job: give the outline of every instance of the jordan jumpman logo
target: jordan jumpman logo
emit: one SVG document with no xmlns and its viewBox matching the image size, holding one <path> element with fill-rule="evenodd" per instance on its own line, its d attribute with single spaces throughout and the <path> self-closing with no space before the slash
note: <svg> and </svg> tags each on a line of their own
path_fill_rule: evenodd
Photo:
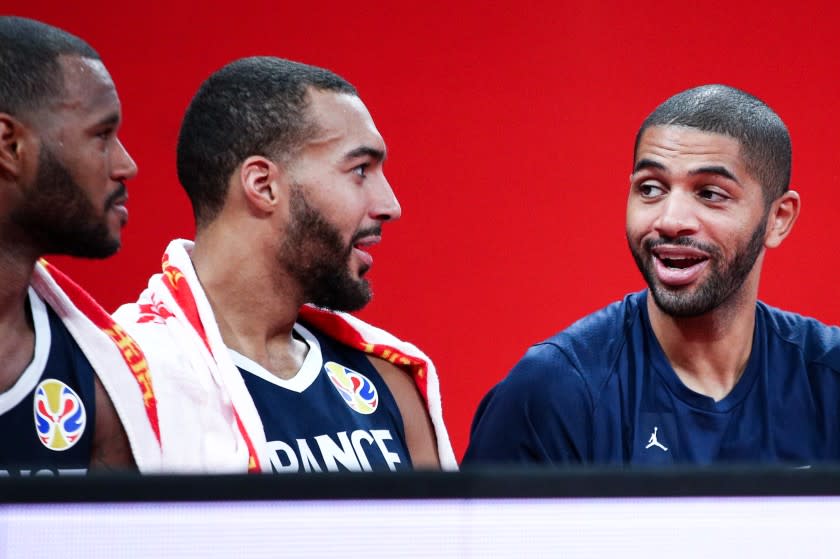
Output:
<svg viewBox="0 0 840 559">
<path fill-rule="evenodd" d="M 648 443 L 645 448 L 648 449 L 654 446 L 658 447 L 662 450 L 666 452 L 668 451 L 668 448 L 663 445 L 657 440 L 657 436 L 658 426 L 654 426 L 654 430 L 649 439 Z"/>
</svg>

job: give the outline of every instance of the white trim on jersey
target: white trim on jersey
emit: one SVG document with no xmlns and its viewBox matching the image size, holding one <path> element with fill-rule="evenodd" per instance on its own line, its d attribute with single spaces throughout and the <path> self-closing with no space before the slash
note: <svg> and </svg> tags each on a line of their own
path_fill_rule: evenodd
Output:
<svg viewBox="0 0 840 559">
<path fill-rule="evenodd" d="M 19 404 L 37 385 L 43 373 L 48 360 L 51 343 L 51 333 L 48 316 L 45 304 L 41 298 L 32 287 L 28 287 L 28 298 L 32 316 L 35 334 L 35 342 L 34 355 L 32 360 L 12 387 L 0 395 L 0 414 L 4 414 Z"/>
<path fill-rule="evenodd" d="M 235 365 L 239 368 L 279 387 L 298 393 L 302 393 L 314 383 L 321 371 L 323 363 L 323 359 L 320 345 L 316 337 L 307 329 L 301 325 L 296 323 L 293 328 L 296 333 L 302 337 L 309 347 L 307 354 L 299 371 L 291 379 L 282 379 L 272 373 L 256 362 L 230 348 L 228 350 Z"/>
</svg>

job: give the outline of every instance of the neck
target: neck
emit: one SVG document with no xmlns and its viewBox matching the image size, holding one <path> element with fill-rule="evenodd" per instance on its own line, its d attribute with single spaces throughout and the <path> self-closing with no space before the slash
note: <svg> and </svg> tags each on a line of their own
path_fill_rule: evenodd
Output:
<svg viewBox="0 0 840 559">
<path fill-rule="evenodd" d="M 243 235 L 214 222 L 197 233 L 192 259 L 197 274 L 214 313 L 222 338 L 228 347 L 242 354 L 283 378 L 293 377 L 302 364 L 306 345 L 293 337 L 293 328 L 303 301 L 299 288 L 280 271 L 271 245 L 261 242 L 258 235 L 245 239 Z"/>
<path fill-rule="evenodd" d="M 6 222 L 0 229 L 0 313 L 7 311 L 13 306 L 21 306 L 26 294 L 26 290 L 30 282 L 34 266 L 38 259 L 42 256 L 42 252 L 32 245 L 31 241 L 18 228 Z M 14 305 L 14 303 L 21 303 L 21 305 Z"/>
<path fill-rule="evenodd" d="M 656 304 L 652 296 L 648 293 L 647 306 L 653 331 L 671 365 L 679 378 L 690 389 L 719 401 L 729 394 L 740 378 L 747 364 L 751 352 L 755 322 L 755 307 L 758 291 L 745 284 L 742 289 L 732 295 L 725 303 L 705 314 L 694 317 L 675 317 L 665 314 Z"/>
<path fill-rule="evenodd" d="M 15 241 L 13 236 L 4 236 L 0 246 L 0 390 L 5 390 L 15 382 L 31 360 L 34 349 L 34 329 L 26 304 L 27 290 L 30 283 L 35 264 L 39 255 L 25 244 Z"/>
</svg>

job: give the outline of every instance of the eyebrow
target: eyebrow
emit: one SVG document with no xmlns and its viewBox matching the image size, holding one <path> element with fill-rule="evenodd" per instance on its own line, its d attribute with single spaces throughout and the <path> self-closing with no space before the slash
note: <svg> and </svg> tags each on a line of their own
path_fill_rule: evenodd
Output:
<svg viewBox="0 0 840 559">
<path fill-rule="evenodd" d="M 95 127 L 109 126 L 113 126 L 117 125 L 120 121 L 120 114 L 115 112 L 103 118 L 97 122 L 94 126 Z"/>
<path fill-rule="evenodd" d="M 386 159 L 387 155 L 385 151 L 367 146 L 361 146 L 346 153 L 344 157 L 345 160 L 350 160 L 361 157 L 370 157 L 379 162 L 382 162 Z"/>
<path fill-rule="evenodd" d="M 649 169 L 666 170 L 665 166 L 658 162 L 648 159 L 641 159 L 637 161 L 633 169 L 633 173 L 636 173 L 640 171 L 645 169 Z"/>
<path fill-rule="evenodd" d="M 692 176 L 709 174 L 721 176 L 739 184 L 740 182 L 733 173 L 723 166 L 714 165 L 712 166 L 706 166 L 691 170 L 688 174 Z M 649 169 L 654 169 L 663 171 L 667 170 L 663 164 L 649 159 L 640 159 L 633 168 L 633 174 L 642 170 Z"/>
<path fill-rule="evenodd" d="M 706 166 L 690 171 L 688 175 L 697 175 L 708 174 L 721 176 L 733 181 L 734 182 L 740 184 L 740 183 L 733 173 L 723 166 Z"/>
</svg>

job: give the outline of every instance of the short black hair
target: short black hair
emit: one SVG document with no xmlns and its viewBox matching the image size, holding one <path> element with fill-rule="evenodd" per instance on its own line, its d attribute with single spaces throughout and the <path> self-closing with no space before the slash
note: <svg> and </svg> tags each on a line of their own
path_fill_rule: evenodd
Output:
<svg viewBox="0 0 840 559">
<path fill-rule="evenodd" d="M 640 140 L 645 130 L 652 126 L 682 126 L 694 128 L 702 131 L 727 135 L 738 141 L 747 170 L 763 187 L 764 199 L 767 206 L 788 190 L 790 181 L 792 149 L 788 130 L 781 118 L 765 103 L 753 95 L 727 85 L 713 84 L 700 86 L 683 91 L 671 97 L 661 104 L 646 118 L 638 132 L 634 150 L 634 163 L 636 158 Z"/>
<path fill-rule="evenodd" d="M 177 148 L 177 167 L 178 177 L 192 203 L 197 226 L 201 227 L 214 219 L 224 206 L 229 180 L 236 167 L 248 157 L 255 155 L 289 161 L 316 130 L 306 113 L 310 99 L 308 94 L 309 88 L 358 95 L 356 89 L 348 82 L 329 70 L 274 57 L 249 57 L 232 62 L 213 74 L 203 83 L 188 107 L 180 131 Z"/>
<path fill-rule="evenodd" d="M 61 95 L 64 90 L 63 73 L 58 59 L 60 55 L 74 55 L 100 61 L 98 53 L 85 41 L 65 31 L 38 21 L 14 16 L 0 16 L 0 112 L 18 116 L 26 112 L 42 108 L 44 104 Z"/>
</svg>

